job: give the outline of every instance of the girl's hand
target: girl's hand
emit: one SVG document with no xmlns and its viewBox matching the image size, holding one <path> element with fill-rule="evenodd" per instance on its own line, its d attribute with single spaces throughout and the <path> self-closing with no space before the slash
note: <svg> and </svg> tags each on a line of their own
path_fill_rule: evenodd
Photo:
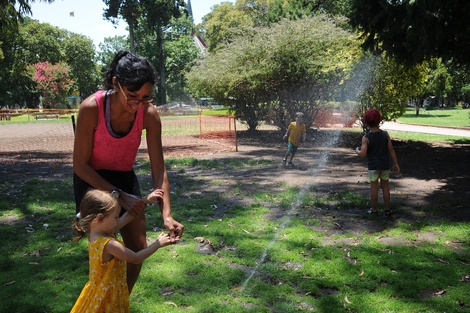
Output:
<svg viewBox="0 0 470 313">
<path fill-rule="evenodd" d="M 157 240 L 159 243 L 160 247 L 164 247 L 177 242 L 172 242 L 169 235 L 162 232 L 157 239 Z"/>
<path fill-rule="evenodd" d="M 163 201 L 164 191 L 163 189 L 154 189 L 146 198 L 142 199 L 144 200 L 146 204 L 158 204 L 162 202 Z"/>
</svg>

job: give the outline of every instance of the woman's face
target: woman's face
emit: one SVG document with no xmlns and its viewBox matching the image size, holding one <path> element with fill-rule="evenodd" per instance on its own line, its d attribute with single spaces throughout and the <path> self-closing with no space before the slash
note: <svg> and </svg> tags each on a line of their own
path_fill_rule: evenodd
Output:
<svg viewBox="0 0 470 313">
<path fill-rule="evenodd" d="M 138 90 L 130 90 L 125 86 L 121 86 L 118 81 L 118 89 L 119 97 L 121 104 L 125 107 L 127 111 L 135 113 L 140 107 L 153 101 L 152 94 L 154 86 L 150 82 L 146 83 Z"/>
</svg>

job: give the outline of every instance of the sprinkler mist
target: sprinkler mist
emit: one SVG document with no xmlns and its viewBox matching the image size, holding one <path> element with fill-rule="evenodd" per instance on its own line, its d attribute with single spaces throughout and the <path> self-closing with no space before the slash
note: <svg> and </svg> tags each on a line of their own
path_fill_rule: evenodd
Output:
<svg viewBox="0 0 470 313">
<path fill-rule="evenodd" d="M 278 239 L 281 233 L 290 222 L 293 215 L 295 215 L 303 202 L 306 192 L 315 185 L 313 177 L 316 177 L 318 172 L 324 167 L 328 160 L 329 154 L 328 149 L 324 149 L 321 155 L 318 160 L 319 161 L 316 166 L 310 169 L 310 175 L 312 178 L 312 183 L 304 185 L 298 194 L 295 200 L 290 209 L 282 219 L 280 226 L 277 230 L 272 239 L 267 246 L 263 251 L 260 258 L 257 260 L 255 268 L 251 270 L 249 275 L 242 285 L 241 290 L 245 290 L 251 280 L 258 272 L 259 266 L 263 264 L 267 256 L 268 252 L 273 246 Z M 329 139 L 327 143 L 327 147 L 333 147 L 338 143 L 340 136 L 340 131 L 337 129 Z"/>
<path fill-rule="evenodd" d="M 308 190 L 315 186 L 315 177 L 317 177 L 319 172 L 324 168 L 328 161 L 330 148 L 338 145 L 341 133 L 341 130 L 334 130 L 325 143 L 326 149 L 323 149 L 316 165 L 309 169 L 312 183 L 308 184 L 305 184 L 298 194 L 291 208 L 284 216 L 281 221 L 280 226 L 277 230 L 272 239 L 263 251 L 254 268 L 248 272 L 250 273 L 239 290 L 241 291 L 245 290 L 250 282 L 258 273 L 259 267 L 264 263 L 269 251 L 277 241 L 281 233 L 290 222 L 293 215 L 295 215 L 302 204 L 305 196 Z M 366 59 L 356 67 L 353 76 L 352 74 L 353 79 L 349 83 L 356 88 L 350 88 L 350 94 L 347 95 L 343 94 L 343 97 L 356 100 L 357 98 L 370 82 L 370 71 L 373 66 L 373 59 Z M 352 113 L 350 111 L 346 113 Z"/>
</svg>

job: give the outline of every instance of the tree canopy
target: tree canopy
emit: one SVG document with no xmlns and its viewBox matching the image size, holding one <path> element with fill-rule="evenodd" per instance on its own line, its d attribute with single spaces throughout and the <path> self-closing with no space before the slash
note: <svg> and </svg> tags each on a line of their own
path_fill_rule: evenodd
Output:
<svg viewBox="0 0 470 313">
<path fill-rule="evenodd" d="M 321 16 L 293 21 L 284 20 L 269 27 L 256 27 L 242 37 L 238 37 L 230 44 L 207 57 L 188 74 L 189 85 L 194 95 L 210 95 L 216 100 L 222 103 L 230 103 L 238 116 L 247 122 L 252 130 L 265 118 L 269 106 L 277 105 L 280 127 L 285 124 L 287 119 L 291 119 L 296 110 L 303 109 L 307 116 L 313 117 L 316 104 L 331 97 L 332 89 L 339 84 L 360 54 L 359 47 L 352 34 L 336 26 L 333 19 Z"/>
<path fill-rule="evenodd" d="M 470 1 L 462 0 L 351 0 L 351 7 L 349 15 L 351 25 L 362 32 L 363 46 L 368 49 L 380 53 L 384 50 L 401 61 L 410 64 L 416 64 L 435 57 L 451 60 L 456 64 L 469 64 L 470 46 Z"/>
<path fill-rule="evenodd" d="M 95 50 L 92 40 L 82 35 L 72 33 L 66 30 L 55 27 L 47 23 L 41 23 L 26 16 L 23 21 L 19 23 L 17 31 L 12 29 L 0 33 L 0 39 L 3 43 L 4 58 L 0 60 L 0 105 L 10 105 L 14 104 L 34 106 L 38 104 L 39 96 L 31 79 L 25 75 L 26 66 L 47 61 L 53 64 L 64 62 L 70 67 L 70 76 L 75 83 L 74 90 L 79 90 L 83 95 L 87 95 L 95 91 L 98 86 L 97 81 L 97 70 L 95 64 Z"/>
</svg>

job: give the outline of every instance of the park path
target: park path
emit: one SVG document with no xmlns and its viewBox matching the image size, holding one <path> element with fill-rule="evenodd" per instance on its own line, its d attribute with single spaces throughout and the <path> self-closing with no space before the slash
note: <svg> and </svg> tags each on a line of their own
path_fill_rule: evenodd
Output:
<svg viewBox="0 0 470 313">
<path fill-rule="evenodd" d="M 23 151 L 42 151 L 71 153 L 73 149 L 73 141 L 74 137 L 72 125 L 67 123 L 43 123 L 39 124 L 33 123 L 25 124 L 5 123 L 0 125 L 0 153 Z M 381 128 L 385 130 L 390 130 L 410 132 L 457 136 L 470 138 L 470 127 L 466 127 L 459 128 L 427 126 L 406 124 L 395 122 L 384 122 Z M 143 139 L 141 149 L 145 149 L 145 141 Z"/>
<path fill-rule="evenodd" d="M 381 128 L 384 130 L 405 131 L 406 132 L 422 133 L 442 135 L 446 135 L 464 137 L 470 138 L 470 127 L 439 127 L 435 126 L 419 125 L 405 124 L 397 122 L 391 122 L 387 121 L 382 124 Z"/>
</svg>

